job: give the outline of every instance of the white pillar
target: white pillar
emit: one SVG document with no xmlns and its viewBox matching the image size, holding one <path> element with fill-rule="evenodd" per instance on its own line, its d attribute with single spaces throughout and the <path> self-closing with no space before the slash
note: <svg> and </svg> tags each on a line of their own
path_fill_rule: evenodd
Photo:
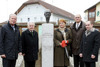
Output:
<svg viewBox="0 0 100 67">
<path fill-rule="evenodd" d="M 47 23 L 43 24 L 42 25 L 42 67 L 53 67 L 53 48 L 54 50 L 53 45 L 54 43 L 53 42 L 54 28 L 53 24 Z"/>
</svg>

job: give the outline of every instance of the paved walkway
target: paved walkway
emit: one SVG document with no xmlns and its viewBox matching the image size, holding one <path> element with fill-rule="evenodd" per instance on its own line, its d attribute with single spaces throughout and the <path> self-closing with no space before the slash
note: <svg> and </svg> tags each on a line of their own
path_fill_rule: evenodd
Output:
<svg viewBox="0 0 100 67">
<path fill-rule="evenodd" d="M 24 67 L 24 65 L 23 56 L 19 56 L 16 64 L 16 67 Z M 36 67 L 41 67 L 41 52 L 39 52 L 39 57 L 36 63 Z M 99 56 L 98 59 L 99 57 L 97 64 L 96 62 L 96 67 L 100 67 L 100 49 L 99 52 Z M 70 61 L 71 65 L 68 67 L 73 67 L 73 59 L 74 58 L 70 57 Z M 0 67 L 2 67 L 2 59 L 0 57 Z"/>
<path fill-rule="evenodd" d="M 16 67 L 21 67 L 23 61 L 23 57 L 20 55 L 19 54 L 18 59 L 16 65 Z M 0 56 L 0 67 L 2 67 L 2 60 Z"/>
</svg>

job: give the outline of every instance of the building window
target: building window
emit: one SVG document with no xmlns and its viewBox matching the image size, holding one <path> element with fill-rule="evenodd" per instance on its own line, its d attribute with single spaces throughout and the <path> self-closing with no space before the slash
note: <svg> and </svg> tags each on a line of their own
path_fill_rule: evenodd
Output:
<svg viewBox="0 0 100 67">
<path fill-rule="evenodd" d="M 27 9 L 30 10 L 30 8 Z"/>
<path fill-rule="evenodd" d="M 22 23 L 22 18 L 20 20 Z"/>
<path fill-rule="evenodd" d="M 34 21 L 36 21 L 37 17 L 34 17 Z"/>
<path fill-rule="evenodd" d="M 95 18 L 95 12 L 89 12 L 89 18 Z"/>
<path fill-rule="evenodd" d="M 38 8 L 38 6 L 35 7 Z"/>
<path fill-rule="evenodd" d="M 59 22 L 59 18 L 58 17 L 57 22 Z"/>
<path fill-rule="evenodd" d="M 29 21 L 27 22 L 30 22 L 30 18 L 26 19 Z"/>
<path fill-rule="evenodd" d="M 43 17 L 40 17 L 40 21 L 44 20 L 43 19 Z"/>
</svg>

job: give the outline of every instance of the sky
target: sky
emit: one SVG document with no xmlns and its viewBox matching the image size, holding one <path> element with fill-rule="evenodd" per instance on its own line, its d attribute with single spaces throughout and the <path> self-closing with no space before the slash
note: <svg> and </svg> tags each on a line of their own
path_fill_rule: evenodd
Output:
<svg viewBox="0 0 100 67">
<path fill-rule="evenodd" d="M 83 21 L 84 19 L 84 15 L 85 17 L 84 12 L 84 11 L 93 5 L 100 1 L 100 0 L 43 0 L 46 1 L 48 3 L 49 3 L 64 10 L 71 13 L 75 15 L 76 14 L 81 14 L 82 18 Z M 9 14 L 14 13 L 15 13 L 15 12 L 23 3 L 27 1 L 28 0 L 0 0 L 0 22 L 2 22 L 8 20 L 9 16 Z"/>
</svg>

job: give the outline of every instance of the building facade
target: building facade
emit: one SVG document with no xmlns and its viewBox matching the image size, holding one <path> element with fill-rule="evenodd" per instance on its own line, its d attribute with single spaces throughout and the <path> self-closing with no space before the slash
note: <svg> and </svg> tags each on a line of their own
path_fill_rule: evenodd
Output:
<svg viewBox="0 0 100 67">
<path fill-rule="evenodd" d="M 59 8 L 45 2 L 41 0 L 30 0 L 22 4 L 22 6 L 15 12 L 17 15 L 17 19 L 18 17 L 17 21 L 18 23 L 22 22 L 20 23 L 29 22 L 41 23 L 46 22 L 44 15 L 44 13 L 48 8 L 51 12 L 50 22 L 55 22 L 53 23 L 58 24 L 58 20 L 61 18 L 65 19 L 68 23 L 70 23 L 74 21 L 74 15 L 70 13 Z"/>
<path fill-rule="evenodd" d="M 85 21 L 91 21 L 95 23 L 100 23 L 100 2 L 97 3 L 89 8 L 85 10 Z"/>
</svg>

